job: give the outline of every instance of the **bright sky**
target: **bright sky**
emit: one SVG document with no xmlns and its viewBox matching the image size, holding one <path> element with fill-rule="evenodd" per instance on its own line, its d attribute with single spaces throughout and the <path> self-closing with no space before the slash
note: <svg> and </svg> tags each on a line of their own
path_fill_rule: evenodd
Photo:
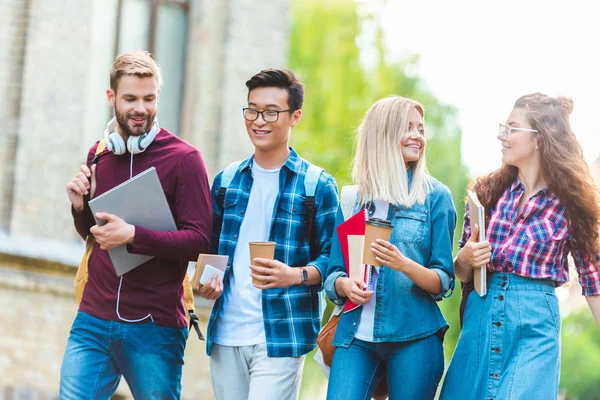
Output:
<svg viewBox="0 0 600 400">
<path fill-rule="evenodd" d="M 454 105 L 458 109 L 463 131 L 463 158 L 472 175 L 476 176 L 490 171 L 500 166 L 501 155 L 499 143 L 496 138 L 498 123 L 506 120 L 516 99 L 521 95 L 538 91 L 554 96 L 560 95 L 571 97 L 574 102 L 574 111 L 571 115 L 572 127 L 584 149 L 586 159 L 590 162 L 600 157 L 600 27 L 597 18 L 600 13 L 600 4 L 594 1 L 574 0 L 569 2 L 550 0 L 505 0 L 498 2 L 459 0 L 421 0 L 417 1 L 389 0 L 383 9 L 381 0 L 363 0 L 372 9 L 379 9 L 391 54 L 398 58 L 415 52 L 421 56 L 418 74 L 423 78 L 430 90 L 443 102 Z"/>
</svg>

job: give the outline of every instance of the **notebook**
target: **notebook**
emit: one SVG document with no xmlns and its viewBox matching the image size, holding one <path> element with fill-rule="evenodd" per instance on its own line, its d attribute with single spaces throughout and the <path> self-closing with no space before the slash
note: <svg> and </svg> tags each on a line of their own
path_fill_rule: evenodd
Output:
<svg viewBox="0 0 600 400">
<path fill-rule="evenodd" d="M 367 288 L 371 288 L 371 284 L 373 267 L 369 265 L 363 264 L 362 260 L 363 258 L 365 235 L 348 235 L 348 241 L 349 263 L 348 273 L 350 278 L 353 279 L 357 277 L 362 277 L 363 281 L 367 284 Z"/>
<path fill-rule="evenodd" d="M 484 241 L 486 237 L 485 230 L 485 210 L 474 191 L 468 191 L 468 195 L 470 222 L 471 229 L 476 223 L 479 227 L 479 236 L 478 241 Z M 483 266 L 474 268 L 474 277 L 473 277 L 475 289 L 481 297 L 486 295 L 487 291 L 487 270 L 485 265 Z"/>
<path fill-rule="evenodd" d="M 336 229 L 347 272 L 350 277 L 356 276 L 356 271 L 360 275 L 362 270 L 363 277 L 367 278 L 366 271 L 370 270 L 371 266 L 365 267 L 362 263 L 362 253 L 364 241 L 365 231 L 365 224 L 367 217 L 366 210 L 362 209 L 339 225 Z M 344 307 L 344 312 L 350 312 L 359 306 L 347 300 Z M 356 239 L 357 236 L 363 239 Z"/>
<path fill-rule="evenodd" d="M 225 271 L 228 263 L 228 256 L 224 255 L 200 254 L 197 261 L 195 272 L 191 281 L 193 288 L 197 288 L 209 281 L 214 276 L 215 272 L 221 282 L 223 280 Z"/>
<path fill-rule="evenodd" d="M 99 212 L 105 212 L 116 215 L 128 223 L 149 229 L 161 231 L 176 231 L 177 228 L 155 168 L 151 167 L 146 170 L 97 197 L 89 201 L 89 206 L 98 225 L 104 225 L 107 221 L 96 219 L 95 214 Z M 120 276 L 153 258 L 152 256 L 131 254 L 127 251 L 127 247 L 124 245 L 107 251 L 118 276 Z"/>
</svg>

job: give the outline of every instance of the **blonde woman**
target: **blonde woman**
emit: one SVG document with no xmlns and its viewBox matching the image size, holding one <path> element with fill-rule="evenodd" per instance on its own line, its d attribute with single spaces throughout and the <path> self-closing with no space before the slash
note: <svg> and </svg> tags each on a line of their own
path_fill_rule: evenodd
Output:
<svg viewBox="0 0 600 400">
<path fill-rule="evenodd" d="M 361 307 L 341 315 L 333 343 L 336 348 L 332 363 L 328 393 L 328 400 L 370 399 L 376 386 L 386 373 L 390 399 L 433 399 L 444 368 L 442 341 L 448 325 L 435 302 L 451 294 L 454 284 L 452 252 L 453 235 L 456 222 L 456 214 L 449 189 L 426 173 L 424 114 L 423 107 L 414 100 L 393 96 L 378 101 L 368 111 L 358 131 L 358 144 L 354 161 L 353 178 L 359 187 L 354 212 L 367 209 L 370 218 L 386 219 L 392 223 L 393 229 L 389 242 L 379 240 L 370 248 L 383 267 L 373 267 L 372 287 L 368 287 L 360 280 L 352 280 L 348 277 L 337 234 L 334 232 L 325 288 L 330 299 L 337 305 L 349 300 Z M 343 222 L 341 208 L 337 214 L 336 226 Z"/>
</svg>

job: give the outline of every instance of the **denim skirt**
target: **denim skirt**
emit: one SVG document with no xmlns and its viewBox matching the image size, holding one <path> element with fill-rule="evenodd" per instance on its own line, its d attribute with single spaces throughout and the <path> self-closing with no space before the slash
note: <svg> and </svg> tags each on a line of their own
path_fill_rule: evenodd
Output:
<svg viewBox="0 0 600 400">
<path fill-rule="evenodd" d="M 488 274 L 488 294 L 482 298 L 474 291 L 468 295 L 463 327 L 442 387 L 441 399 L 480 400 L 486 399 L 507 400 L 552 400 L 558 397 L 560 362 L 560 332 L 561 320 L 553 281 L 526 278 L 507 273 Z"/>
</svg>

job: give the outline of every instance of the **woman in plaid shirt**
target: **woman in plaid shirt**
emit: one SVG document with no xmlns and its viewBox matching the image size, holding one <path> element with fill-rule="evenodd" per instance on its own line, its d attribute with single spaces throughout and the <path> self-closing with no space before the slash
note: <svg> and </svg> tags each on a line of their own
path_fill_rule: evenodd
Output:
<svg viewBox="0 0 600 400">
<path fill-rule="evenodd" d="M 486 210 L 488 241 L 476 242 L 478 226 L 470 226 L 468 208 L 466 213 L 459 252 L 455 260 L 456 275 L 467 285 L 463 294 L 466 304 L 463 328 L 443 386 L 441 399 L 556 399 L 558 395 L 560 362 L 560 313 L 554 289 L 569 280 L 568 255 L 572 256 L 579 275 L 579 281 L 597 323 L 600 329 L 600 262 L 599 241 L 600 207 L 598 190 L 594 184 L 580 146 L 570 127 L 569 116 L 574 106 L 570 99 L 550 97 L 539 93 L 523 96 L 517 100 L 506 124 L 501 124 L 498 138 L 502 144 L 502 168 L 476 181 L 473 187 Z M 488 293 L 483 298 L 472 292 L 473 267 L 488 265 Z"/>
</svg>

